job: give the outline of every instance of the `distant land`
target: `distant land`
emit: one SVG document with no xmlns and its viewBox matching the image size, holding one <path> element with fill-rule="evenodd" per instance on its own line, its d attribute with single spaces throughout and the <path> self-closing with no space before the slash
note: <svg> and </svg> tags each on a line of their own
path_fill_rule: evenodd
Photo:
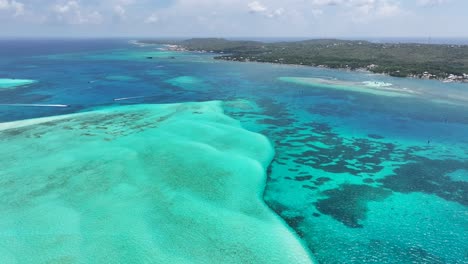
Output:
<svg viewBox="0 0 468 264">
<path fill-rule="evenodd" d="M 194 38 L 186 40 L 144 40 L 138 42 L 148 44 L 167 44 L 168 49 L 218 53 L 215 59 L 245 62 L 257 62 L 300 65 L 340 69 L 363 70 L 398 77 L 410 77 L 442 80 L 448 82 L 468 82 L 468 45 L 446 44 L 398 43 L 378 43 L 360 40 L 318 39 L 298 41 L 271 42 L 238 40 L 230 40 L 219 38 Z"/>
</svg>

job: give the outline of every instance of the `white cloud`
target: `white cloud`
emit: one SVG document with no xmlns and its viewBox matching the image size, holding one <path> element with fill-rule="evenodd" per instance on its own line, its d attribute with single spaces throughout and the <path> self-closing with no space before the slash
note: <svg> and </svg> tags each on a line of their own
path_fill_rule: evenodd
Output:
<svg viewBox="0 0 468 264">
<path fill-rule="evenodd" d="M 115 7 L 114 5 L 114 14 L 121 19 L 125 19 L 126 17 L 126 9 L 120 5 L 116 5 Z"/>
<path fill-rule="evenodd" d="M 76 1 L 69 1 L 63 4 L 57 4 L 52 7 L 52 10 L 55 14 L 55 18 L 60 22 L 64 23 L 77 25 L 82 24 L 99 24 L 103 22 L 103 17 L 99 11 L 93 10 L 83 10 L 79 3 Z"/>
<path fill-rule="evenodd" d="M 0 0 L 0 10 L 13 11 L 13 15 L 16 16 L 22 15 L 24 12 L 24 5 L 22 2 L 18 2 L 14 0 Z"/>
<path fill-rule="evenodd" d="M 155 13 L 152 14 L 145 19 L 145 23 L 151 24 L 158 23 L 160 20 L 159 16 Z"/>
<path fill-rule="evenodd" d="M 315 9 L 311 10 L 312 15 L 315 17 L 321 16 L 323 14 L 323 10 L 319 9 Z"/>
<path fill-rule="evenodd" d="M 248 4 L 249 12 L 254 13 L 261 13 L 267 11 L 267 7 L 263 5 L 260 2 L 256 1 L 255 1 Z"/>
<path fill-rule="evenodd" d="M 311 3 L 312 5 L 317 6 L 335 6 L 343 3 L 344 2 L 349 1 L 347 0 L 312 0 Z"/>
<path fill-rule="evenodd" d="M 446 34 L 457 31 L 451 35 L 463 35 L 463 27 L 446 30 L 445 24 L 467 24 L 468 16 L 461 11 L 468 7 L 468 0 L 290 0 L 111 0 L 0 0 L 0 32 L 12 31 L 16 28 L 22 28 L 23 32 L 41 34 L 33 32 L 32 28 L 47 30 L 53 34 L 73 34 L 80 31 L 82 35 L 91 34 L 123 35 L 137 32 L 142 35 L 151 34 L 190 36 L 241 36 L 272 35 L 289 36 L 306 35 L 320 37 L 328 37 L 352 35 L 397 35 Z M 422 33 L 420 25 L 427 22 L 430 26 Z M 94 25 L 82 27 L 67 26 L 80 24 Z M 430 7 L 437 7 L 439 12 L 430 11 Z M 153 26 L 157 24 L 161 25 L 156 33 Z M 442 18 L 448 23 L 435 23 Z M 13 18 L 15 14 L 21 14 L 21 18 Z M 455 2 L 460 6 L 454 9 Z M 57 24 L 64 26 L 57 28 Z"/>
<path fill-rule="evenodd" d="M 20 2 L 14 1 L 15 0 L 11 1 L 11 5 L 14 10 L 15 10 L 15 14 L 13 15 L 17 16 L 20 15 L 24 13 L 24 4 Z"/>
<path fill-rule="evenodd" d="M 350 5 L 354 7 L 360 14 L 364 14 L 367 15 L 373 12 L 376 8 L 376 4 L 377 4 L 375 0 L 357 0 L 353 1 L 350 1 Z"/>
<path fill-rule="evenodd" d="M 130 5 L 135 3 L 135 0 L 121 0 L 119 1 L 121 5 Z"/>
<path fill-rule="evenodd" d="M 401 9 L 398 3 L 390 3 L 385 1 L 378 7 L 377 11 L 377 15 L 388 17 L 397 15 L 401 13 Z"/>
<path fill-rule="evenodd" d="M 448 0 L 418 0 L 418 4 L 424 6 L 433 6 L 440 5 L 444 4 L 448 2 Z"/>
<path fill-rule="evenodd" d="M 79 9 L 79 4 L 75 1 L 70 1 L 64 4 L 55 4 L 57 5 L 53 6 L 53 9 L 55 12 L 63 14 L 68 12 L 74 9 Z"/>
<path fill-rule="evenodd" d="M 272 12 L 268 14 L 267 13 L 267 17 L 274 18 L 282 16 L 285 12 L 285 9 L 283 8 L 279 8 L 277 9 Z"/>
<path fill-rule="evenodd" d="M 443 5 L 447 4 L 452 0 L 418 0 L 418 4 L 424 7 L 442 6 Z"/>
<path fill-rule="evenodd" d="M 103 17 L 100 12 L 96 11 L 92 11 L 86 15 L 86 23 L 95 24 L 101 24 L 103 20 Z"/>
<path fill-rule="evenodd" d="M 257 1 L 252 2 L 248 3 L 249 13 L 256 14 L 261 14 L 265 17 L 270 18 L 277 18 L 283 16 L 286 11 L 284 8 L 280 7 L 277 8 L 271 11 L 270 11 L 268 7 L 264 5 Z"/>
<path fill-rule="evenodd" d="M 399 3 L 393 0 L 347 0 L 344 4 L 349 8 L 353 21 L 361 22 L 365 22 L 371 19 L 390 17 L 398 15 L 402 13 L 402 10 Z"/>
</svg>

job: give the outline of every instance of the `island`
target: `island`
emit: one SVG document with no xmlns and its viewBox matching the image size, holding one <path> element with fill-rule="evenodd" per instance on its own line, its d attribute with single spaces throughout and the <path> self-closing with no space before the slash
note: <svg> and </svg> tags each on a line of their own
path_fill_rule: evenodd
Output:
<svg viewBox="0 0 468 264">
<path fill-rule="evenodd" d="M 429 79 L 437 79 L 449 82 L 468 82 L 468 45 L 427 44 L 411 43 L 375 43 L 367 41 L 330 39 L 319 39 L 289 42 L 277 42 L 271 43 L 256 41 L 229 40 L 220 38 L 194 38 L 186 40 L 142 40 L 138 43 L 151 44 L 165 44 L 168 50 L 206 52 L 216 53 L 215 59 L 245 62 L 260 62 L 311 66 L 340 69 L 363 70 L 398 77 L 411 77 Z"/>
</svg>

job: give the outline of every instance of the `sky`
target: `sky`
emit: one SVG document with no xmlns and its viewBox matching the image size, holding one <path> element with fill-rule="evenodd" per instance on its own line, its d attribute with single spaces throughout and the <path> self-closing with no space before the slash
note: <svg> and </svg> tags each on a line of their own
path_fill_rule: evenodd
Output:
<svg viewBox="0 0 468 264">
<path fill-rule="evenodd" d="M 340 37 L 449 37 L 468 38 L 468 0 L 102 0 L 98 1 L 84 0 L 0 0 L 0 37 L 172 37 L 319 37 L 323 38 Z"/>
</svg>

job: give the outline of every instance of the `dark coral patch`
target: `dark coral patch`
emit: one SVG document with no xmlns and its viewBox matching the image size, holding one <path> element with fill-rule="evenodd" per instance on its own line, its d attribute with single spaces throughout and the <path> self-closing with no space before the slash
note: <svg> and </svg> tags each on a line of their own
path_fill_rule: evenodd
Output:
<svg viewBox="0 0 468 264">
<path fill-rule="evenodd" d="M 327 177 L 320 177 L 315 180 L 318 182 L 326 182 L 331 181 L 331 179 Z"/>
<path fill-rule="evenodd" d="M 312 179 L 312 176 L 298 176 L 294 178 L 296 179 L 294 180 L 299 181 L 307 181 Z"/>
<path fill-rule="evenodd" d="M 285 205 L 281 204 L 281 203 L 270 199 L 270 200 L 265 201 L 269 204 L 268 205 L 273 211 L 279 215 L 283 215 L 286 210 L 288 210 L 288 207 Z"/>
<path fill-rule="evenodd" d="M 370 178 L 366 178 L 362 180 L 364 181 L 362 182 L 370 184 L 376 182 L 372 179 Z"/>
<path fill-rule="evenodd" d="M 384 139 L 384 137 L 380 135 L 376 134 L 369 134 L 368 137 L 374 139 Z"/>
<path fill-rule="evenodd" d="M 332 131 L 331 127 L 328 124 L 313 122 L 305 124 L 310 132 L 302 131 L 302 133 L 297 133 L 296 129 L 285 129 L 277 135 L 285 139 L 280 141 L 275 142 L 278 147 L 290 149 L 297 148 L 297 144 L 303 145 L 307 147 L 301 152 L 288 152 L 286 155 L 291 158 L 297 164 L 303 166 L 307 166 L 333 173 L 348 173 L 358 176 L 363 173 L 372 174 L 379 172 L 383 169 L 381 163 L 390 159 L 395 150 L 395 145 L 388 143 L 384 143 L 367 139 L 355 139 L 351 142 L 344 141 L 341 137 Z M 334 148 L 325 148 L 317 146 L 315 142 L 320 142 Z M 374 140 L 382 136 L 373 135 Z"/>
<path fill-rule="evenodd" d="M 9 129 L 1 131 L 0 130 L 0 135 L 4 135 L 8 137 L 16 136 L 20 135 L 26 131 L 27 131 L 26 129 L 22 128 L 12 128 L 14 129 Z"/>
<path fill-rule="evenodd" d="M 297 229 L 302 222 L 304 221 L 305 217 L 301 216 L 285 217 L 283 216 L 288 225 L 294 229 Z"/>
<path fill-rule="evenodd" d="M 447 174 L 456 170 L 468 168 L 468 161 L 446 160 L 433 160 L 420 157 L 416 161 L 405 164 L 395 170 L 396 173 L 378 181 L 385 187 L 397 192 L 405 193 L 418 192 L 436 195 L 446 200 L 457 202 L 468 207 L 468 183 L 463 181 L 453 181 Z"/>
<path fill-rule="evenodd" d="M 319 200 L 314 204 L 319 211 L 323 214 L 326 214 L 341 222 L 347 226 L 353 228 L 359 228 L 364 227 L 359 222 L 360 220 L 364 220 L 368 209 L 366 204 L 370 201 L 381 201 L 391 195 L 391 191 L 381 188 L 364 185 L 345 184 L 340 187 L 341 188 L 328 190 L 322 193 L 328 196 L 328 198 Z"/>
<path fill-rule="evenodd" d="M 334 116 L 345 117 L 353 115 L 353 111 L 348 111 L 348 108 L 338 107 L 334 104 L 323 103 L 325 104 L 318 104 L 315 106 L 309 108 L 308 111 L 312 113 L 318 114 L 324 116 Z"/>
</svg>

